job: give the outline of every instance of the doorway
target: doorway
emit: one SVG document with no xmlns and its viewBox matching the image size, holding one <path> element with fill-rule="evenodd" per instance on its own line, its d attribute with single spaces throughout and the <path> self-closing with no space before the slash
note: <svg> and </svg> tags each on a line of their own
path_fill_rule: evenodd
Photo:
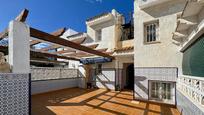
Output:
<svg viewBox="0 0 204 115">
<path fill-rule="evenodd" d="M 129 64 L 126 69 L 125 72 L 126 70 L 126 84 L 125 89 L 135 90 L 134 89 L 134 64 Z"/>
</svg>

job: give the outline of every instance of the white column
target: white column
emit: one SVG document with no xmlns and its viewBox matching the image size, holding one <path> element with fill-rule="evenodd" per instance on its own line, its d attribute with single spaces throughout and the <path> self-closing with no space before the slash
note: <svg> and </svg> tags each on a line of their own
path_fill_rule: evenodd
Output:
<svg viewBox="0 0 204 115">
<path fill-rule="evenodd" d="M 11 66 L 12 73 L 30 73 L 30 42 L 29 44 L 30 37 L 30 33 L 29 26 L 24 23 L 16 21 L 11 21 L 9 24 L 9 63 Z"/>
</svg>

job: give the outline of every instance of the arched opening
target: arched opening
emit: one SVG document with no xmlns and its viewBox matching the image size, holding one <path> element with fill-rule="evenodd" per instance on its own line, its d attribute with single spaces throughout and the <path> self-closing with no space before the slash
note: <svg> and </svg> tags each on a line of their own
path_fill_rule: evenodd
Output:
<svg viewBox="0 0 204 115">
<path fill-rule="evenodd" d="M 134 90 L 134 64 L 131 64 L 127 66 L 126 71 L 126 84 L 125 88 L 127 89 Z"/>
</svg>

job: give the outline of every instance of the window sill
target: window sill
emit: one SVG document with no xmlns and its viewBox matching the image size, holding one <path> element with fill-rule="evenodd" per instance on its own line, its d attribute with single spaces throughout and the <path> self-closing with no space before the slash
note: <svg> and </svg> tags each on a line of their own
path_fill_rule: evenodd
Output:
<svg viewBox="0 0 204 115">
<path fill-rule="evenodd" d="M 155 41 L 151 42 L 144 42 L 144 45 L 157 44 L 162 42 L 159 41 Z"/>
</svg>

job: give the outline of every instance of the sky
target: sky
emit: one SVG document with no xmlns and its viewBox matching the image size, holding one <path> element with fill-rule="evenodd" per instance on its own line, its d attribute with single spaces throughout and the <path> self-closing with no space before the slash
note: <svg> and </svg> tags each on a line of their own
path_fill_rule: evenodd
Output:
<svg viewBox="0 0 204 115">
<path fill-rule="evenodd" d="M 0 32 L 3 30 L 8 26 L 9 21 L 13 20 L 21 11 L 25 8 L 29 10 L 29 14 L 26 23 L 30 26 L 34 28 L 39 29 L 46 32 L 52 32 L 62 27 L 71 28 L 79 32 L 86 32 L 86 28 L 85 21 L 89 18 L 100 14 L 106 12 L 111 12 L 112 9 L 116 9 L 118 12 L 122 14 L 128 18 L 130 12 L 133 12 L 133 1 L 135 0 L 1 0 L 0 11 Z"/>
</svg>

